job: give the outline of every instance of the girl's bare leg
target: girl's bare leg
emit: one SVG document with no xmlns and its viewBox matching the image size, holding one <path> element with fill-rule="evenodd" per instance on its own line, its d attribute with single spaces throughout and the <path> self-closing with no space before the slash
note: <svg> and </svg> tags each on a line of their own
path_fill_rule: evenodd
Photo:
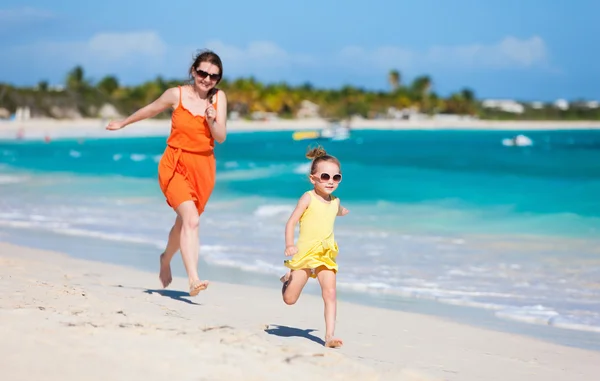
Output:
<svg viewBox="0 0 600 381">
<path fill-rule="evenodd" d="M 170 265 L 172 259 L 177 252 L 180 248 L 180 239 L 182 224 L 181 218 L 178 215 L 175 222 L 170 231 L 167 245 L 164 252 L 160 255 L 160 269 L 159 278 L 164 288 L 166 288 L 172 281 L 172 277 Z"/>
<path fill-rule="evenodd" d="M 308 280 L 311 270 L 307 269 L 303 269 L 299 270 L 295 270 L 291 271 L 290 275 L 284 283 L 284 286 L 282 294 L 283 300 L 286 304 L 291 305 L 295 304 L 299 298 L 302 291 Z"/>
<path fill-rule="evenodd" d="M 317 268 L 317 278 L 321 287 L 324 304 L 324 313 L 326 329 L 325 338 L 325 347 L 335 348 L 343 346 L 343 341 L 335 336 L 336 311 L 337 307 L 336 286 L 336 272 L 335 272 L 324 267 Z"/>
</svg>

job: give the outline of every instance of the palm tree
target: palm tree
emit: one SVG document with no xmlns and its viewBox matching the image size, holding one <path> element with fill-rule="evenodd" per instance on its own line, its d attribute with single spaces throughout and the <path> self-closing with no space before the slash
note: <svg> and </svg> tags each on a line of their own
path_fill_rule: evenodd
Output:
<svg viewBox="0 0 600 381">
<path fill-rule="evenodd" d="M 86 102 L 84 98 L 86 91 L 90 88 L 89 83 L 84 77 L 84 71 L 82 67 L 78 65 L 69 72 L 66 79 L 66 89 L 69 95 L 74 98 L 76 106 L 80 113 L 84 115 L 88 115 L 88 111 L 86 107 Z"/>
<path fill-rule="evenodd" d="M 77 92 L 81 92 L 88 84 L 84 77 L 84 71 L 82 67 L 78 65 L 69 72 L 67 76 L 66 83 L 67 88 L 72 91 Z"/>
<path fill-rule="evenodd" d="M 398 89 L 401 83 L 401 75 L 399 71 L 394 69 L 389 72 L 388 79 L 389 83 L 391 87 L 391 91 L 394 92 Z"/>
<path fill-rule="evenodd" d="M 430 77 L 426 75 L 421 76 L 417 77 L 413 80 L 412 86 L 411 87 L 413 92 L 417 95 L 422 97 L 428 94 L 431 88 L 432 82 Z"/>
<path fill-rule="evenodd" d="M 112 96 L 114 93 L 119 87 L 119 83 L 116 77 L 112 76 L 105 76 L 96 86 L 97 89 L 104 94 L 108 96 Z"/>
<path fill-rule="evenodd" d="M 411 88 L 413 95 L 414 99 L 420 103 L 420 107 L 421 111 L 428 111 L 430 108 L 429 96 L 429 92 L 431 88 L 431 79 L 428 75 L 424 75 L 415 78 L 412 83 Z"/>
</svg>

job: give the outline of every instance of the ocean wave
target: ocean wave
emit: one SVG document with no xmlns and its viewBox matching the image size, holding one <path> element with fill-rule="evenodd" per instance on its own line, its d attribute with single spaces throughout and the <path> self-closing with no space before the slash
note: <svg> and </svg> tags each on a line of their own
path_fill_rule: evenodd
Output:
<svg viewBox="0 0 600 381">
<path fill-rule="evenodd" d="M 539 305 L 532 305 L 534 306 L 513 307 L 506 308 L 495 312 L 495 316 L 503 319 L 538 325 L 545 325 L 554 327 L 581 331 L 600 332 L 600 314 L 596 313 L 589 313 L 578 316 L 572 315 L 568 315 L 564 316 L 552 309 Z"/>
<path fill-rule="evenodd" d="M 25 182 L 29 180 L 29 177 L 25 176 L 13 175 L 0 175 L 0 185 L 7 184 L 12 184 L 21 183 Z"/>
<path fill-rule="evenodd" d="M 255 210 L 252 214 L 258 217 L 270 217 L 278 215 L 289 215 L 293 211 L 294 207 L 293 205 L 262 205 Z"/>
<path fill-rule="evenodd" d="M 69 149 L 69 156 L 73 157 L 74 158 L 80 158 L 82 155 L 83 154 L 79 151 L 71 149 L 70 151 Z"/>
</svg>

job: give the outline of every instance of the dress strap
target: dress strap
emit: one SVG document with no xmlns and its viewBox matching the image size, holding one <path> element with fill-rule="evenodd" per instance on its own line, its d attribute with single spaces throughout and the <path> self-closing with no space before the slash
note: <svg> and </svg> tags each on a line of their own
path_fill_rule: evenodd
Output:
<svg viewBox="0 0 600 381">
<path fill-rule="evenodd" d="M 180 95 L 178 107 L 182 107 L 182 90 L 181 86 L 178 86 L 179 90 L 179 93 Z"/>
<path fill-rule="evenodd" d="M 218 96 L 219 90 L 217 89 L 215 93 L 215 94 L 212 95 L 212 100 L 214 101 L 210 103 L 212 103 L 215 109 L 217 109 L 218 103 Z"/>
</svg>

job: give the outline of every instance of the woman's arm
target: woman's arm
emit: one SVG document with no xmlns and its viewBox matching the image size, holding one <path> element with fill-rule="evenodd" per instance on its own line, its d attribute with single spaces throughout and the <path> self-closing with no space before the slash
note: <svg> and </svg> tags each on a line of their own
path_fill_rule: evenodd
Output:
<svg viewBox="0 0 600 381">
<path fill-rule="evenodd" d="M 161 96 L 151 103 L 138 110 L 123 120 L 117 121 L 111 121 L 106 128 L 109 130 L 117 130 L 123 128 L 128 125 L 145 119 L 153 117 L 171 107 L 174 107 L 178 102 L 179 92 L 177 88 L 168 88 Z"/>
<path fill-rule="evenodd" d="M 219 90 L 216 95 L 218 100 L 218 108 L 215 119 L 206 118 L 211 132 L 212 137 L 219 143 L 223 143 L 226 139 L 227 131 L 226 132 L 227 114 L 227 98 L 225 92 L 221 90 Z M 206 115 L 208 115 L 208 109 L 213 108 L 212 103 L 207 109 Z"/>
</svg>

